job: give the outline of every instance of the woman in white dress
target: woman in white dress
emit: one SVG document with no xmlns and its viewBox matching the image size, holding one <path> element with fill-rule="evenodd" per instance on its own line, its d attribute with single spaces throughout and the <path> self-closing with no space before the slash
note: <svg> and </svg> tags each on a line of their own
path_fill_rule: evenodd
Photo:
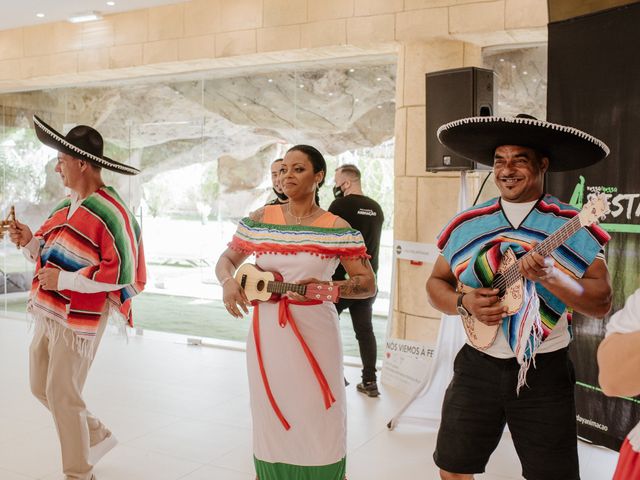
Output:
<svg viewBox="0 0 640 480">
<path fill-rule="evenodd" d="M 335 305 L 290 292 L 276 302 L 261 302 L 254 307 L 252 325 L 247 342 L 247 358 L 253 426 L 254 461 L 258 480 L 344 480 L 346 467 L 346 412 L 341 339 Z M 284 193 L 289 197 L 289 204 L 264 207 L 241 221 L 231 243 L 216 265 L 216 274 L 223 287 L 223 300 L 228 311 L 237 318 L 248 311 L 249 303 L 240 285 L 233 277 L 235 270 L 252 254 L 256 254 L 256 263 L 262 270 L 278 272 L 288 283 L 329 283 L 336 267 L 341 261 L 350 277 L 338 283 L 340 296 L 347 298 L 368 298 L 375 293 L 375 279 L 361 234 L 342 219 L 320 208 L 317 201 L 317 189 L 325 182 L 326 164 L 321 154 L 313 147 L 299 144 L 288 151 L 281 165 L 281 182 Z"/>
</svg>

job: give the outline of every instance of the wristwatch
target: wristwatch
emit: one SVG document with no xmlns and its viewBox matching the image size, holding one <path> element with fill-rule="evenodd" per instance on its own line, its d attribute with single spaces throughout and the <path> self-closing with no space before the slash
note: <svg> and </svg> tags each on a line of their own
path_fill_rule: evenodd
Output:
<svg viewBox="0 0 640 480">
<path fill-rule="evenodd" d="M 462 302 L 463 298 L 465 295 L 465 293 L 460 293 L 457 300 L 457 306 L 456 308 L 458 313 L 464 318 L 470 317 L 471 313 L 465 308 Z"/>
</svg>

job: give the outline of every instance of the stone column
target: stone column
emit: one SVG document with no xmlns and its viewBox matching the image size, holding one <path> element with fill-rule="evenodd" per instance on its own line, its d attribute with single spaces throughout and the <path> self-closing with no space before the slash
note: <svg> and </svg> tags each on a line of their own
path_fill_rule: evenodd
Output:
<svg viewBox="0 0 640 480">
<path fill-rule="evenodd" d="M 426 136 L 425 73 L 467 66 L 481 66 L 481 47 L 459 41 L 439 40 L 425 42 L 407 42 L 400 45 L 396 88 L 395 153 L 395 214 L 394 239 L 425 243 L 435 243 L 436 236 L 449 219 L 456 213 L 461 175 L 456 172 L 426 173 Z M 429 305 L 425 289 L 425 283 L 432 269 L 433 264 L 413 265 L 407 260 L 399 260 L 397 267 L 397 280 L 394 286 L 395 297 L 392 333 L 393 338 L 430 342 L 436 342 L 441 314 Z M 468 180 L 471 194 L 475 191 L 475 175 L 470 175 Z"/>
</svg>

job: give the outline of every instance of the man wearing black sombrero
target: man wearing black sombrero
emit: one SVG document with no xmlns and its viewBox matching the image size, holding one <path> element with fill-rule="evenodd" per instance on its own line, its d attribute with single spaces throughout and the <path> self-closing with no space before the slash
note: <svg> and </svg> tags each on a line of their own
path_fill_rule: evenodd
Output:
<svg viewBox="0 0 640 480">
<path fill-rule="evenodd" d="M 146 275 L 140 228 L 135 218 L 114 189 L 105 185 L 100 174 L 103 168 L 130 175 L 137 174 L 138 170 L 104 156 L 102 136 L 92 127 L 79 125 L 63 136 L 35 115 L 34 125 L 37 136 L 46 145 L 58 151 L 56 171 L 71 194 L 59 203 L 41 227 L 33 234 L 28 226 L 17 222 L 10 230 L 11 238 L 36 265 L 27 308 L 36 323 L 34 337 L 30 347 L 30 380 L 32 393 L 51 411 L 60 440 L 63 470 L 67 480 L 94 480 L 93 465 L 117 443 L 114 435 L 86 408 L 82 395 L 84 383 L 109 317 L 132 325 L 131 298 L 144 288 Z"/>
<path fill-rule="evenodd" d="M 609 151 L 603 142 L 582 131 L 521 115 L 516 117 L 478 117 L 462 119 L 442 126 L 438 131 L 438 139 L 453 151 L 469 159 L 491 166 L 501 196 L 456 215 L 438 236 L 438 246 L 441 252 L 427 283 L 427 290 L 431 304 L 443 313 L 461 316 L 468 336 L 467 344 L 458 353 L 454 365 L 454 375 L 444 397 L 442 416 L 434 457 L 443 479 L 471 479 L 475 473 L 482 473 L 507 424 L 522 465 L 523 476 L 528 480 L 579 480 L 573 367 L 567 353 L 572 309 L 593 317 L 603 317 L 611 307 L 611 287 L 602 249 L 610 237 L 596 225 L 586 228 L 569 221 L 577 215 L 576 209 L 543 192 L 545 173 L 586 167 L 605 158 Z M 562 232 L 576 231 L 554 251 L 532 249 L 562 227 Z M 498 299 L 512 287 L 515 307 L 508 308 Z M 500 263 L 511 257 L 515 266 L 501 276 Z M 494 332 L 487 342 L 475 335 L 479 330 Z"/>
</svg>

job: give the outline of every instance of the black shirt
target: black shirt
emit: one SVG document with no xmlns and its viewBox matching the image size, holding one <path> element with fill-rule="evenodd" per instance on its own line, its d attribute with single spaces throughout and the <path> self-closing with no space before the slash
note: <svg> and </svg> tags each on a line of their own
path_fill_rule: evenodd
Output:
<svg viewBox="0 0 640 480">
<path fill-rule="evenodd" d="M 378 259 L 382 227 L 384 220 L 384 214 L 379 204 L 372 199 L 363 195 L 352 194 L 338 198 L 333 201 L 328 210 L 332 213 L 339 216 L 345 220 L 355 229 L 359 230 L 363 235 L 367 250 L 367 252 L 371 257 L 370 261 L 373 269 L 377 274 L 378 266 Z M 346 272 L 340 264 L 333 275 L 333 280 L 341 280 L 346 278 Z"/>
</svg>

